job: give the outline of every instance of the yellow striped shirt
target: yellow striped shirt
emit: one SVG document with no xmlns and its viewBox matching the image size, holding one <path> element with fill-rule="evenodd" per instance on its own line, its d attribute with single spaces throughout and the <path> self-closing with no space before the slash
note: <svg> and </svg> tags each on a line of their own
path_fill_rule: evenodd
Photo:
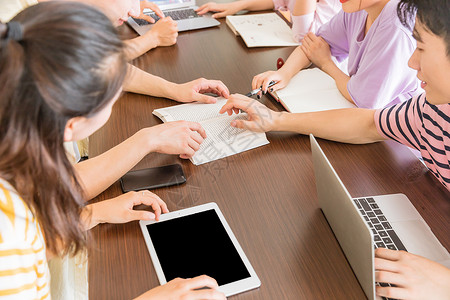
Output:
<svg viewBox="0 0 450 300">
<path fill-rule="evenodd" d="M 50 275 L 47 262 L 45 244 L 42 232 L 38 222 L 24 202 L 11 185 L 0 178 L 0 299 L 50 299 Z"/>
</svg>

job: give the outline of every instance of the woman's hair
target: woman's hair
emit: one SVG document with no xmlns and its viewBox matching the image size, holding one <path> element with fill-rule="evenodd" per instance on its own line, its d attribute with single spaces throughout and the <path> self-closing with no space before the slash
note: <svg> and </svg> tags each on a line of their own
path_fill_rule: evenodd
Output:
<svg viewBox="0 0 450 300">
<path fill-rule="evenodd" d="M 414 20 L 417 12 L 417 19 L 433 34 L 443 39 L 446 45 L 447 54 L 450 58 L 450 0 L 401 0 L 398 5 L 397 12 L 398 15 L 402 24 L 408 27 L 408 24 L 414 24 Z"/>
<path fill-rule="evenodd" d="M 45 237 L 47 249 L 57 254 L 74 254 L 85 247 L 87 236 L 81 225 L 80 214 L 86 200 L 74 170 L 68 159 L 63 145 L 65 127 L 69 119 L 80 116 L 91 117 L 107 105 L 120 90 L 126 73 L 126 64 L 123 52 L 123 45 L 109 19 L 96 9 L 80 3 L 60 1 L 48 1 L 28 8 L 19 14 L 8 24 L 0 24 L 0 177 L 9 182 L 23 199 L 39 222 Z"/>
</svg>

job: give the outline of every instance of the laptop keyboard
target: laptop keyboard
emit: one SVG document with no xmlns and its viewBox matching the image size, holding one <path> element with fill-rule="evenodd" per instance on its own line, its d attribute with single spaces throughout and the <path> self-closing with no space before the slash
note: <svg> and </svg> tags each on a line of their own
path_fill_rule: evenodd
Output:
<svg viewBox="0 0 450 300">
<path fill-rule="evenodd" d="M 190 8 L 186 9 L 174 10 L 168 11 L 164 11 L 164 15 L 166 16 L 170 16 L 173 20 L 182 20 L 196 18 L 201 17 L 196 13 L 194 9 Z M 141 26 L 150 24 L 150 23 L 144 20 L 140 19 L 133 18 L 136 23 Z M 161 17 L 157 16 L 154 12 L 149 12 L 145 14 L 151 17 L 157 22 L 160 18 Z"/>
<path fill-rule="evenodd" d="M 374 236 L 374 248 L 387 248 L 393 250 L 402 250 L 407 251 L 405 247 L 393 229 L 381 210 L 378 206 L 373 198 L 365 198 L 353 199 L 360 213 L 372 231 Z M 385 287 L 388 286 L 395 286 L 390 284 L 384 283 L 380 283 L 376 282 L 376 285 Z M 388 298 L 382 297 L 382 299 L 392 299 Z"/>
</svg>

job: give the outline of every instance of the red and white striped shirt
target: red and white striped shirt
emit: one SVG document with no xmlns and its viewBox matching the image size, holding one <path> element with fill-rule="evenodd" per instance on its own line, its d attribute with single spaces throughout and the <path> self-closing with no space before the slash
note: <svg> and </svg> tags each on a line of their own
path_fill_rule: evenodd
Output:
<svg viewBox="0 0 450 300">
<path fill-rule="evenodd" d="M 430 170 L 446 188 L 450 191 L 450 103 L 439 105 L 434 105 L 427 102 L 425 93 L 400 104 L 377 110 L 374 117 L 378 131 L 383 137 L 394 140 L 408 146 L 419 150 L 425 163 Z"/>
</svg>

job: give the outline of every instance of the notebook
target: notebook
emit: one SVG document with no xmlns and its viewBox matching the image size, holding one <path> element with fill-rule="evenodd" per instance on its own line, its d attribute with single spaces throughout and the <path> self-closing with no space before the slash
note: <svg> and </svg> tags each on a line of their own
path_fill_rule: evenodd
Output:
<svg viewBox="0 0 450 300">
<path fill-rule="evenodd" d="M 199 15 L 195 12 L 196 6 L 195 0 L 153 0 L 153 2 L 158 5 L 163 12 L 165 16 L 169 16 L 177 22 L 178 31 L 183 31 L 206 28 L 220 25 L 220 22 L 211 17 L 212 14 Z M 130 17 L 127 22 L 138 34 L 142 35 L 149 31 L 153 25 L 144 20 Z M 157 21 L 160 19 L 153 11 L 147 9 L 143 12 Z"/>
<path fill-rule="evenodd" d="M 375 295 L 375 285 L 387 286 L 387 283 L 375 283 L 374 254 L 374 248 L 384 248 L 407 251 L 422 256 L 450 268 L 450 256 L 448 252 L 441 244 L 407 197 L 403 194 L 395 194 L 352 198 L 327 158 L 313 135 L 310 135 L 313 162 L 319 205 L 323 212 L 358 280 L 368 299 L 384 299 Z"/>
<path fill-rule="evenodd" d="M 230 126 L 231 121 L 236 120 L 247 120 L 247 114 L 243 113 L 230 116 L 226 114 L 219 114 L 220 109 L 224 106 L 227 100 L 223 98 L 219 98 L 215 104 L 207 104 L 197 103 L 183 104 L 154 110 L 153 114 L 165 122 L 184 120 L 188 121 L 199 122 L 205 130 L 207 137 L 200 146 L 200 148 L 191 159 L 194 165 L 199 165 L 223 158 L 252 149 L 268 144 L 269 142 L 266 137 L 265 133 L 258 133 L 247 130 L 234 128 Z"/>
<path fill-rule="evenodd" d="M 270 93 L 273 97 L 283 105 L 285 109 L 292 113 L 298 113 L 320 111 L 345 108 L 354 108 L 356 106 L 344 98 L 344 96 L 339 91 L 333 78 L 324 72 L 317 68 L 305 69 L 296 74 L 285 88 Z"/>
<path fill-rule="evenodd" d="M 300 44 L 294 40 L 292 32 L 289 26 L 275 13 L 266 13 L 264 14 L 258 14 L 231 16 L 226 16 L 226 23 L 236 36 L 241 36 L 248 48 L 249 47 L 264 47 L 287 46 L 297 46 Z"/>
</svg>

